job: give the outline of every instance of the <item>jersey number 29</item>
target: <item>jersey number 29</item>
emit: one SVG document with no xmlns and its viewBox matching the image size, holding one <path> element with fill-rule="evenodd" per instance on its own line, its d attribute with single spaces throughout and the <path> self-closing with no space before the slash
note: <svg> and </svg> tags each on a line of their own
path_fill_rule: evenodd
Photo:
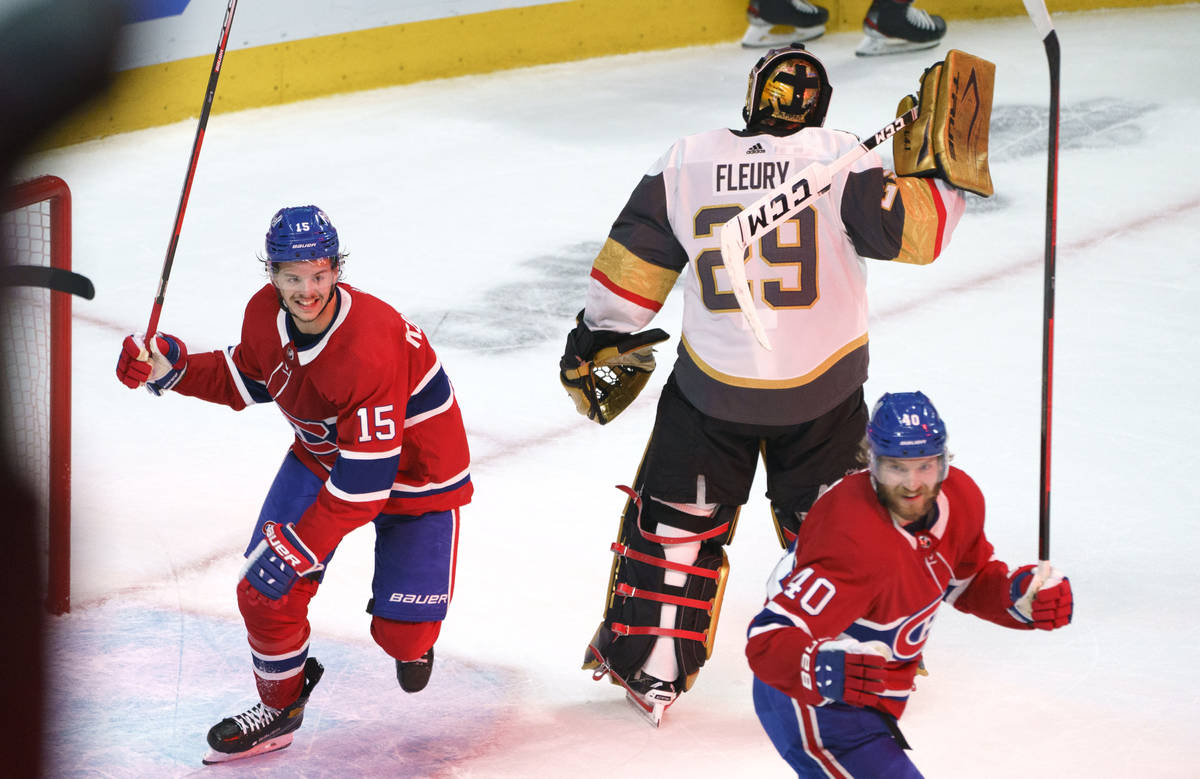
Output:
<svg viewBox="0 0 1200 779">
<path fill-rule="evenodd" d="M 752 281 L 752 293 L 759 294 L 768 306 L 775 309 L 808 308 L 817 300 L 817 211 L 808 207 L 762 237 L 753 248 L 761 259 L 773 269 L 795 266 L 795 286 L 786 286 L 782 278 Z M 737 312 L 740 308 L 732 291 L 718 291 L 715 269 L 724 267 L 719 247 L 701 251 L 696 258 L 696 271 L 705 307 L 714 312 Z M 716 230 L 742 211 L 733 204 L 703 208 L 697 213 L 694 222 L 694 235 L 698 238 L 713 236 Z M 793 225 L 796 233 L 796 242 L 782 242 L 779 234 Z M 749 257 L 754 258 L 754 250 Z"/>
</svg>

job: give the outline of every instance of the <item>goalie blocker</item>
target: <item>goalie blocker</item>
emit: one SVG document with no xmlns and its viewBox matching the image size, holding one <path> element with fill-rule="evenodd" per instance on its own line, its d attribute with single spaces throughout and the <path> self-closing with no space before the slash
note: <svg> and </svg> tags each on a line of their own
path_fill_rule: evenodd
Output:
<svg viewBox="0 0 1200 779">
<path fill-rule="evenodd" d="M 988 161 L 988 147 L 995 69 L 993 63 L 958 50 L 950 50 L 945 59 L 927 68 L 921 78 L 917 95 L 906 95 L 896 108 L 898 117 L 917 106 L 919 116 L 913 123 L 896 134 L 893 140 L 893 153 L 896 173 L 902 176 L 939 177 L 956 187 L 987 197 L 994 192 Z"/>
</svg>

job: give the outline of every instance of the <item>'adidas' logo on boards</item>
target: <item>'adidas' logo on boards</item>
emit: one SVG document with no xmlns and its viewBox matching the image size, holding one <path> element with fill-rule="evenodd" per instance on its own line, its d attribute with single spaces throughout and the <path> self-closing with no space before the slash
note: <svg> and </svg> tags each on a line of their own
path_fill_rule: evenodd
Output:
<svg viewBox="0 0 1200 779">
<path fill-rule="evenodd" d="M 757 142 L 747 150 L 745 154 L 751 154 L 766 153 L 764 149 L 761 144 Z"/>
</svg>

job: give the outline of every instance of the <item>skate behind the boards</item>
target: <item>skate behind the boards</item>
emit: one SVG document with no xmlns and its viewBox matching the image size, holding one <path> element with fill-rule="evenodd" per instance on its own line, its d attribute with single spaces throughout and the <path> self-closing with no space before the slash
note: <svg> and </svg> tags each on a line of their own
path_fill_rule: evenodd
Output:
<svg viewBox="0 0 1200 779">
<path fill-rule="evenodd" d="M 243 759 L 289 747 L 293 741 L 295 732 L 302 725 L 304 709 L 310 695 L 323 674 L 323 667 L 315 658 L 309 657 L 304 666 L 305 681 L 300 697 L 293 703 L 283 709 L 274 709 L 259 703 L 244 713 L 224 719 L 210 729 L 207 738 L 210 749 L 201 761 L 208 765 Z"/>
<path fill-rule="evenodd" d="M 593 670 L 593 680 L 600 681 L 606 674 L 612 683 L 622 686 L 625 690 L 627 701 L 639 715 L 656 728 L 660 726 L 665 711 L 679 697 L 672 684 L 669 688 L 656 688 L 652 685 L 645 684 L 647 678 L 626 680 L 608 664 L 597 644 L 598 644 L 599 629 L 587 648 L 583 664 L 584 670 Z"/>
</svg>

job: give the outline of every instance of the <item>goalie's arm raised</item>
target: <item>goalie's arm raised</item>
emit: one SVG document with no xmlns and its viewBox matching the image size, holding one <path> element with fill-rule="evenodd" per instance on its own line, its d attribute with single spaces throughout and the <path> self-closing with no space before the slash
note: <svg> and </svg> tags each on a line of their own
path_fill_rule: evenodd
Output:
<svg viewBox="0 0 1200 779">
<path fill-rule="evenodd" d="M 989 197 L 993 190 L 988 163 L 988 135 L 995 67 L 989 62 L 953 49 L 944 60 L 927 68 L 920 79 L 919 96 L 903 97 L 896 112 L 902 117 L 917 112 L 917 119 L 899 130 L 893 138 L 895 176 L 879 169 L 849 174 L 841 204 L 843 222 L 860 256 L 924 265 L 934 261 L 945 247 L 966 205 L 959 189 Z"/>
</svg>

